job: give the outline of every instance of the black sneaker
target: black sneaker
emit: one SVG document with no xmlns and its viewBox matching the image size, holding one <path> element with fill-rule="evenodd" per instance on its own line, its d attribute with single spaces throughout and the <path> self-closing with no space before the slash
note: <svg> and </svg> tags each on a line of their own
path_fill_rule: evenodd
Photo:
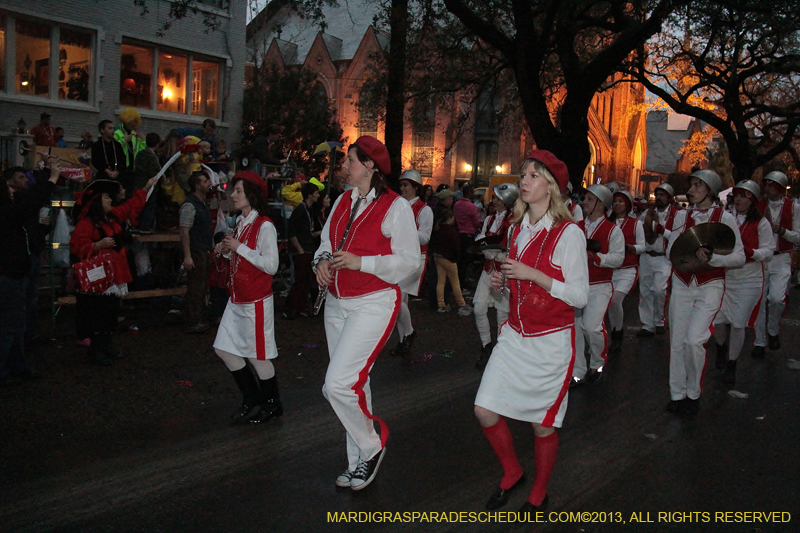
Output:
<svg viewBox="0 0 800 533">
<path fill-rule="evenodd" d="M 665 326 L 657 326 L 656 329 L 656 333 L 657 335 L 661 335 L 665 334 L 666 331 Z"/>
<path fill-rule="evenodd" d="M 637 339 L 638 338 L 647 338 L 654 337 L 655 333 L 642 327 L 636 334 Z"/>
<path fill-rule="evenodd" d="M 367 461 L 360 460 L 356 469 L 352 476 L 350 483 L 351 489 L 355 491 L 361 490 L 367 487 L 374 479 L 384 456 L 386 448 L 384 447 L 371 459 Z"/>
<path fill-rule="evenodd" d="M 763 359 L 765 356 L 765 347 L 756 345 L 753 349 L 751 353 L 751 357 L 756 358 Z"/>
<path fill-rule="evenodd" d="M 768 346 L 770 350 L 779 350 L 781 347 L 781 343 L 779 335 L 768 335 Z"/>
<path fill-rule="evenodd" d="M 685 405 L 683 410 L 683 414 L 687 417 L 694 418 L 699 412 L 699 399 L 692 399 L 687 397 L 685 400 Z"/>
<path fill-rule="evenodd" d="M 722 370 L 725 369 L 728 362 L 728 343 L 720 344 L 715 342 L 716 346 L 716 354 L 715 365 L 718 370 Z"/>
<path fill-rule="evenodd" d="M 683 414 L 686 408 L 687 398 L 684 398 L 680 400 L 672 400 L 667 404 L 666 409 L 667 412 L 675 414 Z"/>
<path fill-rule="evenodd" d="M 344 488 L 350 487 L 351 480 L 353 476 L 354 472 L 352 470 L 348 469 L 337 477 L 335 481 L 335 484 L 337 487 Z"/>
</svg>

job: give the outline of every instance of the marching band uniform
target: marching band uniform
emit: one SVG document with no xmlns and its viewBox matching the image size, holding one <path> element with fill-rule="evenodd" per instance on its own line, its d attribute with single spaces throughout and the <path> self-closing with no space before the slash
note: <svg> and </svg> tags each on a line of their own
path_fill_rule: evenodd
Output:
<svg viewBox="0 0 800 533">
<path fill-rule="evenodd" d="M 548 151 L 533 150 L 522 167 L 521 197 L 530 199 L 520 223 L 510 228 L 508 259 L 501 268 L 515 268 L 511 259 L 533 268 L 537 277 L 551 280 L 549 291 L 533 281 L 512 278 L 507 282 L 510 289 L 510 313 L 487 365 L 475 401 L 475 412 L 484 433 L 502 466 L 504 474 L 498 488 L 487 503 L 487 509 L 496 509 L 506 504 L 511 491 L 525 482 L 525 476 L 514 449 L 513 439 L 504 417 L 531 422 L 534 430 L 534 459 L 536 474 L 530 494 L 520 513 L 530 517 L 532 512 L 543 510 L 548 505 L 547 486 L 557 457 L 558 435 L 567 407 L 568 389 L 575 353 L 574 307 L 583 307 L 587 301 L 589 290 L 585 235 L 568 218 L 564 209 L 562 221 L 554 222 L 552 203 L 549 192 L 553 187 L 548 179 L 548 194 L 544 200 L 540 180 L 547 178 L 541 174 L 545 169 L 554 176 L 561 190 L 565 189 L 568 178 L 566 166 Z M 546 200 L 548 208 L 537 222 L 531 223 L 531 205 L 540 210 Z M 496 284 L 501 275 L 495 274 Z"/>
<path fill-rule="evenodd" d="M 772 255 L 775 245 L 771 226 L 768 220 L 760 215 L 758 221 L 749 220 L 748 212 L 734 214 L 741 235 L 746 261 L 743 266 L 736 268 L 728 268 L 725 272 L 725 289 L 721 309 L 716 318 L 714 325 L 714 335 L 717 346 L 717 369 L 725 369 L 722 382 L 731 386 L 735 383 L 736 362 L 740 354 L 744 341 L 746 327 L 753 327 L 763 296 L 765 273 L 764 260 Z M 751 201 L 751 210 L 756 211 L 755 202 L 759 199 L 760 193 L 758 185 L 750 180 L 745 180 L 734 186 L 734 196 L 743 190 Z M 725 324 L 730 324 L 730 334 L 728 342 Z"/>
<path fill-rule="evenodd" d="M 503 323 L 507 320 L 509 312 L 509 297 L 507 291 L 498 291 L 493 288 L 490 281 L 492 273 L 499 270 L 502 262 L 507 255 L 504 251 L 488 249 L 483 251 L 484 259 L 483 269 L 477 285 L 473 299 L 473 309 L 476 325 L 481 341 L 482 353 L 476 364 L 477 369 L 484 368 L 492 351 L 492 338 L 488 314 L 489 307 L 496 308 L 498 334 Z M 481 233 L 477 236 L 476 241 L 485 237 L 501 237 L 500 245 L 507 245 L 508 233 L 513 211 L 509 208 L 501 212 L 495 213 L 485 219 Z"/>
<path fill-rule="evenodd" d="M 330 359 L 322 392 L 346 430 L 348 469 L 335 480 L 337 486 L 360 490 L 371 482 L 384 455 L 389 429 L 383 421 L 372 413 L 369 372 L 392 332 L 399 312 L 401 300 L 399 283 L 420 265 L 420 243 L 410 204 L 387 188 L 378 197 L 373 186 L 365 196 L 359 197 L 357 187 L 338 196 L 322 231 L 320 248 L 316 251 L 315 266 L 334 252 L 344 235 L 353 209 L 357 208 L 356 214 L 341 250 L 360 257 L 360 270 L 338 269 L 331 273 L 333 282 L 329 287 L 330 293 L 325 303 L 325 327 Z M 359 147 L 374 163 L 384 176 L 390 172 L 389 154 L 384 145 L 371 136 L 361 136 L 350 148 L 346 165 Z M 377 421 L 381 429 L 379 436 L 372 421 Z M 351 163 L 346 170 L 353 180 L 358 179 L 351 174 Z"/>
<path fill-rule="evenodd" d="M 596 196 L 603 209 L 603 215 L 591 222 L 588 217 L 578 223 L 578 227 L 583 231 L 587 240 L 592 239 L 600 243 L 600 252 L 588 252 L 588 270 L 591 289 L 586 306 L 581 310 L 576 312 L 576 358 L 573 370 L 573 384 L 576 385 L 584 381 L 593 382 L 600 378 L 607 359 L 607 333 L 603 322 L 613 293 L 612 279 L 614 270 L 622 265 L 625 256 L 624 237 L 620 229 L 605 217 L 605 207 L 610 206 L 612 195 L 604 185 L 593 185 L 588 188 L 588 192 Z M 584 342 L 589 345 L 589 375 L 587 371 Z"/>
<path fill-rule="evenodd" d="M 426 269 L 428 244 L 433 227 L 433 211 L 418 195 L 409 201 L 416 225 L 421 254 L 418 267 L 412 274 L 399 283 L 402 299 L 396 327 L 399 335 L 400 341 L 396 349 L 392 351 L 392 355 L 404 355 L 410 350 L 416 336 L 416 332 L 413 327 L 408 304 L 409 295 L 418 296 L 422 287 Z M 422 185 L 422 179 L 417 170 L 407 170 L 401 175 L 400 180 L 405 180 Z"/>
<path fill-rule="evenodd" d="M 577 222 L 583 220 L 583 211 L 581 206 L 570 198 L 569 198 L 563 203 L 572 216 L 574 221 Z"/>
<path fill-rule="evenodd" d="M 242 408 L 231 417 L 235 420 L 246 417 L 257 404 L 261 406 L 259 412 L 248 419 L 252 423 L 261 423 L 283 414 L 283 409 L 280 401 L 277 380 L 271 360 L 278 356 L 274 335 L 274 306 L 272 288 L 273 275 L 277 272 L 279 264 L 276 229 L 269 217 L 259 213 L 254 207 L 246 216 L 240 215 L 237 220 L 233 238 L 240 242 L 238 248 L 224 257 L 229 263 L 229 288 L 230 298 L 220 322 L 213 348 L 231 372 L 244 397 Z M 251 171 L 244 171 L 236 174 L 231 182 L 234 186 L 241 180 L 254 184 L 261 189 L 263 197 L 267 198 L 266 183 L 259 175 Z M 259 383 L 255 382 L 252 372 L 246 363 L 246 359 L 250 360 L 258 375 Z"/>
<path fill-rule="evenodd" d="M 737 223 L 732 215 L 706 201 L 711 197 L 716 196 L 721 188 L 721 179 L 713 170 L 698 170 L 689 177 L 699 179 L 710 193 L 694 206 L 707 203 L 709 208 L 694 208 L 678 212 L 675 218 L 673 230 L 669 238 L 667 252 L 668 257 L 676 240 L 687 230 L 698 224 L 709 222 L 721 222 L 730 227 L 735 235 L 735 247 L 730 255 L 710 254 L 708 263 L 711 269 L 693 274 L 674 270 L 672 278 L 672 289 L 669 305 L 670 337 L 670 387 L 671 401 L 666 408 L 670 412 L 692 415 L 697 414 L 701 392 L 701 381 L 706 361 L 705 345 L 712 332 L 714 319 L 720 308 L 724 291 L 725 268 L 739 267 L 744 264 L 745 256 Z M 694 184 L 689 192 L 702 184 Z"/>
<path fill-rule="evenodd" d="M 791 251 L 795 245 L 800 244 L 800 205 L 787 198 L 762 201 L 761 210 L 770 220 L 780 226 L 772 256 L 766 260 L 766 278 L 765 285 L 767 289 L 766 297 L 762 299 L 755 327 L 756 338 L 753 353 L 753 357 L 763 357 L 768 333 L 770 350 L 780 349 L 779 326 L 785 306 L 785 301 L 791 275 Z M 780 172 L 774 171 L 767 174 L 762 181 L 768 186 L 778 185 L 785 188 L 788 183 L 786 176 Z"/>
<path fill-rule="evenodd" d="M 642 337 L 652 336 L 656 333 L 663 334 L 665 325 L 665 314 L 667 287 L 672 271 L 672 266 L 666 255 L 667 243 L 673 227 L 676 214 L 680 211 L 680 207 L 670 203 L 665 209 L 651 208 L 652 216 L 652 224 L 651 228 L 656 237 L 652 244 L 646 242 L 645 251 L 639 258 L 639 289 L 640 293 L 639 316 L 643 326 L 637 336 Z M 672 187 L 668 184 L 660 184 L 655 191 L 662 190 L 669 195 L 671 203 L 674 195 Z M 646 218 L 647 210 L 642 220 Z"/>
<path fill-rule="evenodd" d="M 608 310 L 609 325 L 611 326 L 611 345 L 608 351 L 617 352 L 621 347 L 624 335 L 624 320 L 622 304 L 625 297 L 633 287 L 638 277 L 639 258 L 645 249 L 645 238 L 642 222 L 630 214 L 633 204 L 633 199 L 627 191 L 619 191 L 613 195 L 613 198 L 622 197 L 626 203 L 627 215 L 621 219 L 612 213 L 613 221 L 623 234 L 625 247 L 625 252 L 622 264 L 613 271 L 612 279 L 613 293 Z M 632 246 L 634 251 L 628 251 L 627 246 Z"/>
</svg>

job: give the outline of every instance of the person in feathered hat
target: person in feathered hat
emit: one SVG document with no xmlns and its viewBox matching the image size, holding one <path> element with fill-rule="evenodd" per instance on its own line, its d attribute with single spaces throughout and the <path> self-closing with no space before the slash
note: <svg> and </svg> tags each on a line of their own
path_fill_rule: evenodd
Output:
<svg viewBox="0 0 800 533">
<path fill-rule="evenodd" d="M 112 334 L 117 324 L 118 299 L 128 294 L 127 284 L 133 280 L 128 265 L 126 246 L 131 238 L 123 228 L 127 221 L 136 219 L 144 207 L 147 193 L 154 184 L 156 179 L 151 178 L 142 189 L 135 191 L 129 200 L 116 206 L 112 203 L 121 195 L 122 189 L 119 182 L 105 179 L 95 180 L 76 196 L 76 202 L 73 208 L 73 219 L 77 221 L 70 241 L 70 251 L 80 262 L 104 252 L 110 254 L 115 266 L 114 285 L 103 294 L 84 293 L 78 292 L 76 298 L 76 331 L 80 339 L 91 338 L 88 354 L 91 362 L 103 366 L 108 366 L 122 354 L 113 348 Z"/>
<path fill-rule="evenodd" d="M 491 511 L 507 504 L 511 492 L 525 483 L 526 477 L 514 450 L 513 439 L 505 419 L 510 418 L 531 423 L 534 431 L 534 448 L 535 478 L 526 502 L 519 511 L 521 521 L 532 520 L 531 513 L 544 510 L 548 504 L 547 487 L 556 460 L 559 444 L 557 428 L 561 427 L 567 408 L 567 387 L 574 358 L 575 320 L 574 307 L 583 307 L 588 300 L 589 288 L 585 239 L 580 229 L 573 223 L 560 195 L 568 180 L 566 166 L 551 153 L 543 150 L 533 150 L 522 164 L 519 186 L 520 194 L 514 205 L 512 224 L 508 238 L 508 257 L 503 260 L 500 269 L 492 274 L 492 285 L 497 290 L 510 289 L 510 315 L 502 330 L 484 372 L 475 401 L 474 411 L 483 432 L 503 467 L 503 478 L 485 506 Z"/>
<path fill-rule="evenodd" d="M 323 295 L 329 287 L 330 294 L 325 303 L 325 322 L 330 358 L 323 392 L 347 432 L 347 469 L 335 479 L 336 486 L 362 490 L 371 483 L 385 454 L 388 429 L 385 423 L 371 412 L 371 395 L 369 383 L 369 371 L 391 334 L 401 303 L 399 283 L 420 265 L 420 244 L 410 204 L 388 188 L 385 179 L 391 169 L 389 154 L 383 143 L 371 136 L 361 136 L 351 145 L 343 165 L 351 189 L 338 197 L 322 232 L 320 246 L 315 255 L 315 273 Z M 381 429 L 379 436 L 374 427 L 376 419 Z"/>
<path fill-rule="evenodd" d="M 240 212 L 233 235 L 226 236 L 215 248 L 215 268 L 220 268 L 220 262 L 228 262 L 230 298 L 222 317 L 214 344 L 214 350 L 229 370 L 243 395 L 242 406 L 230 417 L 235 420 L 247 419 L 250 423 L 262 423 L 283 415 L 275 369 L 271 361 L 278 356 L 274 335 L 274 308 L 272 282 L 279 265 L 276 228 L 266 214 L 268 205 L 268 188 L 264 179 L 256 172 L 245 170 L 234 175 L 229 185 L 230 196 L 234 209 Z M 258 377 L 257 382 L 249 365 L 249 360 Z M 249 416 L 257 406 L 259 411 Z"/>
</svg>

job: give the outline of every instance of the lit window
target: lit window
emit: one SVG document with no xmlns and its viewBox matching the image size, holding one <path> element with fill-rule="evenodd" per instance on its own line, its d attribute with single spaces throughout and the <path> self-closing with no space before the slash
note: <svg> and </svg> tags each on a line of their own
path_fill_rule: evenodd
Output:
<svg viewBox="0 0 800 533">
<path fill-rule="evenodd" d="M 153 67 L 153 50 L 148 48 L 126 44 L 122 44 L 121 50 L 120 95 L 120 104 L 125 107 L 138 107 L 151 108 L 151 87 Z"/>
<path fill-rule="evenodd" d="M 181 113 L 185 112 L 185 106 L 187 63 L 187 56 L 173 53 L 160 52 L 158 56 L 157 110 L 164 111 Z"/>
<path fill-rule="evenodd" d="M 191 110 L 192 114 L 213 117 L 218 116 L 219 72 L 219 64 L 214 62 L 200 60 L 194 59 L 192 65 L 193 82 L 192 83 L 192 106 Z"/>
<path fill-rule="evenodd" d="M 51 29 L 48 25 L 25 20 L 17 19 L 15 24 L 16 32 L 16 84 L 16 92 L 22 94 L 43 96 L 48 98 L 50 91 L 50 67 Z"/>
<path fill-rule="evenodd" d="M 5 64 L 6 46 L 5 30 L 6 26 L 6 19 L 4 14 L 0 12 L 0 91 L 5 90 L 6 78 L 6 68 Z"/>
<path fill-rule="evenodd" d="M 60 32 L 59 66 L 58 81 L 58 95 L 60 99 L 67 99 L 88 102 L 92 67 L 91 62 L 92 36 L 88 33 L 62 28 Z"/>
</svg>

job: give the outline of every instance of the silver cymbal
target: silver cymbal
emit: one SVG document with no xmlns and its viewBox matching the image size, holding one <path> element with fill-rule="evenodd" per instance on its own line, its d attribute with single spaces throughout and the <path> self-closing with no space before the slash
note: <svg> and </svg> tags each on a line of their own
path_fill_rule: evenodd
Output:
<svg viewBox="0 0 800 533">
<path fill-rule="evenodd" d="M 725 224 L 716 222 L 700 223 L 686 230 L 680 235 L 671 248 L 669 259 L 675 269 L 683 272 L 692 273 L 702 272 L 711 268 L 708 264 L 701 261 L 696 254 L 697 250 L 702 247 L 710 249 L 712 253 L 722 255 L 729 255 L 733 250 L 736 238 L 733 230 Z"/>
</svg>

